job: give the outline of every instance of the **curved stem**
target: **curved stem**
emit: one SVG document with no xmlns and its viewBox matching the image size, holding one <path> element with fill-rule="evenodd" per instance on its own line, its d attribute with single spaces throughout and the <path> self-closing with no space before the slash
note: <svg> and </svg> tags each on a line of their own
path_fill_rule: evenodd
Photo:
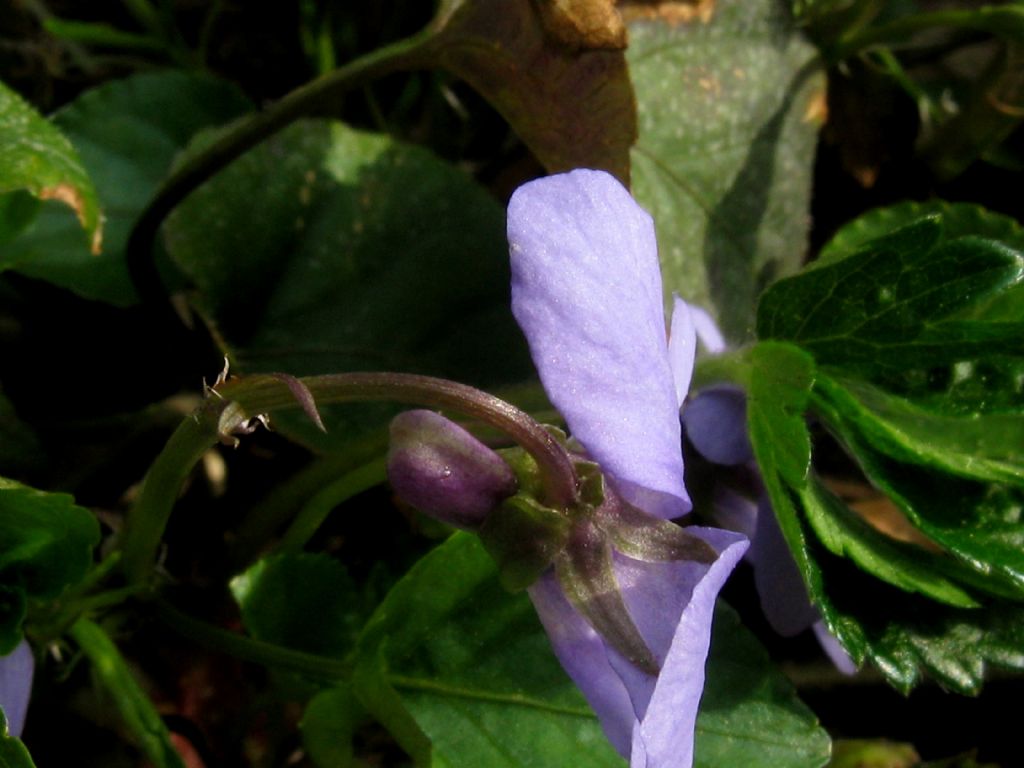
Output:
<svg viewBox="0 0 1024 768">
<path fill-rule="evenodd" d="M 578 479 L 568 453 L 549 432 L 526 413 L 500 399 L 469 386 L 433 377 L 394 373 L 349 373 L 311 377 L 299 380 L 272 374 L 251 376 L 224 384 L 179 426 L 147 474 L 135 505 L 128 512 L 121 540 L 124 570 L 131 584 L 143 583 L 151 575 L 159 545 L 180 489 L 197 461 L 220 439 L 229 439 L 254 416 L 285 408 L 310 408 L 310 402 L 297 399 L 295 383 L 300 382 L 315 402 L 322 404 L 383 400 L 457 411 L 502 431 L 534 458 L 541 474 L 546 501 L 553 507 L 568 508 L 578 501 Z"/>
<path fill-rule="evenodd" d="M 206 148 L 183 163 L 163 184 L 137 220 L 128 238 L 125 258 L 130 275 L 143 302 L 152 300 L 163 301 L 164 295 L 162 283 L 152 258 L 153 244 L 160 226 L 169 213 L 197 187 L 244 153 L 298 118 L 312 113 L 326 101 L 340 93 L 362 85 L 372 79 L 388 73 L 416 66 L 420 62 L 421 43 L 427 39 L 427 33 L 421 33 L 375 50 L 292 91 L 268 109 L 243 118 L 232 125 Z"/>
<path fill-rule="evenodd" d="M 301 551 L 323 523 L 334 508 L 356 495 L 382 483 L 386 477 L 386 461 L 382 456 L 343 475 L 312 496 L 302 508 L 282 537 L 279 547 L 281 551 Z"/>
<path fill-rule="evenodd" d="M 236 658 L 274 668 L 284 669 L 323 679 L 336 680 L 347 679 L 351 674 L 351 664 L 345 661 L 299 651 L 225 630 L 181 612 L 164 600 L 158 600 L 156 605 L 159 618 L 171 629 L 182 636 L 214 650 L 220 651 Z"/>
</svg>

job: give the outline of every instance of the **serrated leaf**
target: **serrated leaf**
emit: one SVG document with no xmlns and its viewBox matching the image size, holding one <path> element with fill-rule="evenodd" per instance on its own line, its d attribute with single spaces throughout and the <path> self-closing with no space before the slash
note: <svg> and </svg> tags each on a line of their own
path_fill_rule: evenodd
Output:
<svg viewBox="0 0 1024 768">
<path fill-rule="evenodd" d="M 588 766 L 624 765 L 607 743 L 592 713 L 557 664 L 526 596 L 506 594 L 498 585 L 496 569 L 475 537 L 458 533 L 419 562 L 392 591 L 367 625 L 358 647 L 357 669 L 384 675 L 392 691 L 391 709 L 382 713 L 373 693 L 383 690 L 378 682 L 364 704 L 386 724 L 403 715 L 430 741 L 434 764 L 453 766 L 560 766 L 583 760 Z M 734 614 L 720 608 L 717 614 L 704 697 L 697 724 L 696 765 L 706 768 L 717 765 L 784 766 L 821 766 L 828 758 L 828 741 L 810 713 L 794 698 L 791 688 L 772 669 L 765 653 L 739 624 Z"/>
<path fill-rule="evenodd" d="M 47 280 L 88 298 L 125 306 L 138 301 L 124 262 L 124 248 L 132 226 L 167 174 L 176 155 L 199 130 L 228 122 L 252 107 L 235 86 L 206 76 L 169 71 L 141 74 L 102 85 L 85 93 L 54 116 L 54 123 L 68 136 L 93 180 L 106 215 L 103 252 L 98 256 L 90 255 L 81 238 L 65 217 L 45 209 L 22 235 L 2 251 L 0 268 L 12 268 L 29 276 Z"/>
<path fill-rule="evenodd" d="M 0 655 L 10 652 L 20 640 L 20 624 L 24 614 L 25 598 L 51 599 L 83 578 L 92 562 L 92 551 L 99 541 L 100 533 L 97 521 L 89 511 L 75 505 L 73 499 L 65 494 L 46 493 L 0 477 L 0 577 Z"/>
<path fill-rule="evenodd" d="M 632 5 L 623 10 L 630 20 L 627 56 L 638 104 L 639 137 L 632 154 L 633 194 L 655 219 L 665 288 L 712 310 L 728 338 L 736 342 L 752 336 L 755 300 L 766 284 L 799 268 L 806 248 L 811 174 L 817 134 L 824 117 L 824 80 L 813 46 L 807 43 L 784 5 L 776 0 L 720 0 L 716 3 Z"/>
<path fill-rule="evenodd" d="M 859 437 L 878 451 L 900 461 L 925 465 L 957 476 L 992 482 L 1024 484 L 1024 414 L 974 414 L 956 416 L 933 412 L 862 381 L 851 379 L 835 379 L 819 374 L 815 395 L 827 399 L 849 427 L 857 430 Z"/>
<path fill-rule="evenodd" d="M 233 579 L 230 584 L 232 593 L 240 607 L 245 628 L 256 638 L 295 649 L 325 656 L 341 657 L 351 648 L 362 624 L 357 590 L 345 567 L 339 562 L 324 554 L 304 553 L 285 553 L 264 558 Z"/>
<path fill-rule="evenodd" d="M 599 49 L 600 41 L 581 38 L 575 45 L 557 39 L 557 25 L 553 28 L 549 15 L 557 13 L 560 4 L 531 2 L 527 0 L 453 0 L 443 3 L 424 49 L 429 63 L 446 69 L 471 84 L 500 112 L 550 173 L 581 167 L 607 170 L 627 184 L 630 176 L 629 150 L 636 138 L 636 118 L 632 87 L 622 50 Z"/>
<path fill-rule="evenodd" d="M 880 370 L 947 364 L 981 354 L 1024 354 L 1024 324 L 976 323 L 951 319 L 956 313 L 1015 284 L 1024 276 L 1024 258 L 1020 253 L 996 242 L 969 237 L 942 242 L 940 221 L 928 217 L 883 238 L 874 240 L 862 251 L 839 262 L 814 268 L 772 285 L 762 296 L 758 308 L 758 338 L 791 340 L 810 352 L 818 363 L 869 374 Z"/>
<path fill-rule="evenodd" d="M 829 627 L 857 659 L 869 658 L 892 685 L 906 693 L 920 681 L 924 671 L 945 686 L 962 694 L 975 694 L 982 688 L 988 665 L 1024 670 L 1024 605 L 994 600 L 977 609 L 953 608 L 898 590 L 870 577 L 825 553 L 816 553 L 815 560 L 822 571 L 827 590 L 814 593 L 814 597 Z"/>
<path fill-rule="evenodd" d="M 811 481 L 798 494 L 803 512 L 811 527 L 825 548 L 837 556 L 849 558 L 865 571 L 886 582 L 905 591 L 919 593 L 945 604 L 960 607 L 977 607 L 979 603 L 971 593 L 946 575 L 936 561 L 938 557 L 915 546 L 897 541 L 875 530 L 812 477 Z"/>
<path fill-rule="evenodd" d="M 86 232 L 85 247 L 94 254 L 100 252 L 103 237 L 100 207 L 93 184 L 73 146 L 55 125 L 41 115 L 15 92 L 0 82 L 0 194 L 26 190 L 40 200 L 56 200 L 71 208 Z M 4 258 L 0 263 L 0 269 L 4 266 Z"/>
<path fill-rule="evenodd" d="M 358 370 L 400 370 L 434 374 L 482 385 L 526 377 L 531 369 L 523 340 L 508 307 L 508 264 L 502 208 L 466 176 L 422 149 L 324 120 L 295 123 L 245 155 L 199 189 L 175 211 L 165 226 L 166 242 L 173 259 L 197 286 L 196 302 L 226 345 L 235 370 L 299 375 Z M 330 448 L 332 440 L 348 440 L 384 422 L 393 411 L 346 408 L 321 411 L 328 433 L 325 437 L 305 416 L 274 418 L 277 424 L 312 445 Z"/>
</svg>

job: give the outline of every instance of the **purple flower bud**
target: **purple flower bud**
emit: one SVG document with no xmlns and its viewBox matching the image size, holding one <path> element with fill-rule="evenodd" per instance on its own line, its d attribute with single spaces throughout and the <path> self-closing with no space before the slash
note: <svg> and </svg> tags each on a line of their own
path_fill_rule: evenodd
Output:
<svg viewBox="0 0 1024 768">
<path fill-rule="evenodd" d="M 439 414 L 425 410 L 403 412 L 391 422 L 387 469 L 390 482 L 397 495 L 415 508 L 441 521 L 460 528 L 475 529 L 480 527 L 489 513 L 503 500 L 516 492 L 517 480 L 509 465 L 497 454 L 461 427 Z"/>
</svg>

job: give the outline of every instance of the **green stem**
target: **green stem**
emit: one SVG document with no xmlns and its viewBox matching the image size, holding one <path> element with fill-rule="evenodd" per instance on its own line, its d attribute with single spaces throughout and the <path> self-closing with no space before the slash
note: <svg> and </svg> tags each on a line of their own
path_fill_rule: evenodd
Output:
<svg viewBox="0 0 1024 768">
<path fill-rule="evenodd" d="M 386 477 L 386 460 L 382 457 L 359 467 L 326 486 L 310 498 L 300 511 L 282 538 L 280 545 L 282 551 L 300 551 L 314 534 L 335 507 L 356 495 L 383 482 Z"/>
<path fill-rule="evenodd" d="M 184 483 L 196 463 L 219 439 L 219 416 L 226 404 L 211 397 L 194 413 L 184 419 L 148 471 L 136 502 L 127 515 L 121 537 L 122 566 L 131 583 L 143 582 L 150 575 L 158 548 L 173 506 Z"/>
<path fill-rule="evenodd" d="M 341 680 L 348 679 L 351 675 L 352 668 L 349 662 L 293 650 L 271 643 L 258 640 L 225 630 L 185 614 L 164 601 L 160 600 L 156 604 L 159 618 L 170 628 L 181 636 L 214 650 L 222 652 L 235 658 L 269 667 L 287 670 L 322 679 Z"/>
<path fill-rule="evenodd" d="M 159 12 L 146 0 L 122 0 L 122 4 L 141 26 L 152 35 L 162 40 L 166 38 L 165 32 Z"/>
<path fill-rule="evenodd" d="M 152 258 L 153 244 L 160 226 L 169 213 L 197 187 L 244 153 L 298 118 L 312 113 L 331 98 L 385 74 L 416 66 L 420 61 L 421 43 L 427 39 L 427 33 L 421 33 L 376 50 L 293 90 L 270 108 L 237 121 L 208 146 L 184 162 L 164 183 L 137 220 L 128 238 L 125 257 L 130 274 L 142 300 L 162 303 L 164 299 L 163 285 Z"/>
</svg>

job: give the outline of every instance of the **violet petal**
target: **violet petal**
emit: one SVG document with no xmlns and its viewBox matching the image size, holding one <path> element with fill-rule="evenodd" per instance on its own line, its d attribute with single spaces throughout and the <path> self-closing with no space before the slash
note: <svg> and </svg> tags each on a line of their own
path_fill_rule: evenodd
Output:
<svg viewBox="0 0 1024 768">
<path fill-rule="evenodd" d="M 819 614 L 811 603 L 805 586 L 792 555 L 779 527 L 769 501 L 765 496 L 758 505 L 756 533 L 752 541 L 749 558 L 754 571 L 755 584 L 766 619 L 777 633 L 784 636 L 793 636 L 809 627 L 819 619 Z"/>
<path fill-rule="evenodd" d="M 701 455 L 713 463 L 732 466 L 753 460 L 753 450 L 748 437 L 746 421 L 746 395 L 741 389 L 728 385 L 721 385 L 704 389 L 683 408 L 682 418 L 687 437 Z"/>
<path fill-rule="evenodd" d="M 512 310 L 525 334 L 545 389 L 575 435 L 612 479 L 623 498 L 658 517 L 671 518 L 687 513 L 692 506 L 684 487 L 678 407 L 668 355 L 661 282 L 653 222 L 615 178 L 601 171 L 578 170 L 529 182 L 517 190 L 508 206 L 508 227 L 512 274 Z"/>
<path fill-rule="evenodd" d="M 673 377 L 678 407 L 682 406 L 688 393 L 695 362 L 697 337 L 690 306 L 675 294 L 670 326 L 669 343 L 669 359 Z"/>
<path fill-rule="evenodd" d="M 598 717 L 606 736 L 614 748 L 622 755 L 629 755 L 635 717 L 628 693 L 619 677 L 610 666 L 604 644 L 599 635 L 568 602 L 552 569 L 529 588 L 528 592 L 560 663 L 578 687 Z"/>
<path fill-rule="evenodd" d="M 10 654 L 0 658 L 0 705 L 6 717 L 8 732 L 11 736 L 20 737 L 25 722 L 32 686 L 34 670 L 34 657 L 27 641 L 23 640 Z"/>
<path fill-rule="evenodd" d="M 719 559 L 710 565 L 682 562 L 652 564 L 620 558 L 616 572 L 627 604 L 640 631 L 662 664 L 661 672 L 651 686 L 652 681 L 610 649 L 609 660 L 631 693 L 640 728 L 634 729 L 631 756 L 631 768 L 688 768 L 692 764 L 694 728 L 704 683 L 704 669 L 709 648 L 714 607 L 719 591 L 748 546 L 746 538 L 735 533 L 709 528 L 688 528 L 689 532 L 702 538 L 720 554 Z"/>
<path fill-rule="evenodd" d="M 700 537 L 719 553 L 719 558 L 710 565 L 682 561 L 647 563 L 616 554 L 614 562 L 615 574 L 630 613 L 662 667 L 658 677 L 643 672 L 605 644 L 567 600 L 551 571 L 528 590 L 559 660 L 594 709 L 610 742 L 622 755 L 630 755 L 632 768 L 688 768 L 692 759 L 694 726 L 704 679 L 704 669 L 709 643 L 714 604 L 721 586 L 746 549 L 747 539 L 734 533 L 706 528 L 687 528 L 687 532 Z"/>
<path fill-rule="evenodd" d="M 718 326 L 707 311 L 697 305 L 689 305 L 691 312 L 691 320 L 694 324 L 697 337 L 702 347 L 709 353 L 715 355 L 725 352 L 728 347 L 727 343 Z"/>
</svg>

